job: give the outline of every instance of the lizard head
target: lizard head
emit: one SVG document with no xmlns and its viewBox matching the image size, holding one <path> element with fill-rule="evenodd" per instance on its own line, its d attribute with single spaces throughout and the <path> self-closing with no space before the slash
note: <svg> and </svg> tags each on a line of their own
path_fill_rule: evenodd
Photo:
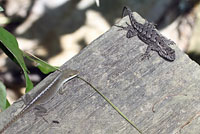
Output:
<svg viewBox="0 0 200 134">
<path fill-rule="evenodd" d="M 168 47 L 164 47 L 162 50 L 158 51 L 158 54 L 165 59 L 169 61 L 174 61 L 176 56 L 175 55 L 175 50 L 171 49 L 173 48 Z"/>
<path fill-rule="evenodd" d="M 74 78 L 75 77 L 80 73 L 76 70 L 74 70 L 67 68 L 68 69 L 61 70 L 61 74 L 62 74 L 60 78 L 63 79 L 70 78 Z"/>
<path fill-rule="evenodd" d="M 74 77 L 78 75 L 80 73 L 76 70 L 68 69 L 68 72 L 67 73 L 69 77 L 73 77 L 74 75 Z"/>
</svg>

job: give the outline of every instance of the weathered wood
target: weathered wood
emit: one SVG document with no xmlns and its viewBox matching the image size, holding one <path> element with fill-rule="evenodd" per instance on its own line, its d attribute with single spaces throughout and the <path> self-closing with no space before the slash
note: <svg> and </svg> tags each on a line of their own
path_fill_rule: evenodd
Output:
<svg viewBox="0 0 200 134">
<path fill-rule="evenodd" d="M 140 130 L 145 134 L 170 134 L 179 133 L 180 127 L 182 134 L 198 134 L 200 131 L 198 116 L 187 125 L 183 125 L 192 118 L 195 114 L 199 112 L 200 102 L 200 67 L 176 47 L 178 46 L 172 46 L 176 51 L 176 60 L 173 62 L 164 61 L 156 52 L 152 52 L 149 60 L 140 61 L 140 56 L 144 53 L 147 46 L 136 37 L 129 39 L 125 37 L 126 31 L 117 31 L 118 27 L 112 27 L 111 29 L 93 42 L 80 53 L 65 64 L 61 68 L 70 68 L 81 71 L 79 76 L 87 80 L 97 88 L 117 106 L 129 119 L 135 123 Z M 137 134 L 138 132 L 128 123 L 98 94 L 90 87 L 77 77 L 64 85 L 65 95 L 56 95 L 53 100 L 45 105 L 48 110 L 48 115 L 44 116 L 48 123 L 41 118 L 39 116 L 34 124 L 34 112 L 27 113 L 7 129 L 5 133 L 14 133 L 33 134 L 37 133 L 48 134 L 64 134 L 68 133 L 75 134 Z M 21 110 L 22 102 L 15 104 L 2 113 L 0 117 L 0 129 L 17 113 Z M 33 94 L 43 86 L 47 82 L 51 80 L 55 77 L 55 72 L 43 81 L 30 92 Z M 124 24 L 129 18 L 124 18 L 119 25 Z M 142 18 L 138 17 L 138 21 L 143 22 Z M 153 106 L 155 113 L 151 110 Z M 60 123 L 51 123 L 57 121 Z"/>
</svg>

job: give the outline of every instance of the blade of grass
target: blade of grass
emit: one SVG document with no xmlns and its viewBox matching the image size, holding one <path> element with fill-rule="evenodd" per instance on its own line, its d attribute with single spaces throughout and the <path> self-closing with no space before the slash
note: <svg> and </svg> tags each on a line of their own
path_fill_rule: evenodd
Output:
<svg viewBox="0 0 200 134">
<path fill-rule="evenodd" d="M 25 57 L 32 61 L 36 63 L 36 67 L 38 67 L 42 73 L 43 72 L 45 74 L 49 74 L 47 73 L 53 72 L 58 69 L 60 68 L 52 66 L 51 65 L 35 56 L 30 53 L 27 52 L 23 52 L 24 57 Z"/>
<path fill-rule="evenodd" d="M 0 111 L 2 111 L 6 109 L 6 88 L 4 84 L 0 81 Z"/>
<path fill-rule="evenodd" d="M 4 10 L 0 5 L 0 12 L 4 11 Z"/>
<path fill-rule="evenodd" d="M 141 134 L 142 134 L 142 131 L 137 128 L 135 124 L 131 121 L 119 110 L 117 106 L 116 106 L 105 96 L 96 88 L 90 83 L 88 81 L 81 77 L 77 76 L 78 78 L 82 80 L 95 90 L 95 91 L 107 101 L 119 114 L 131 125 Z"/>
<path fill-rule="evenodd" d="M 30 80 L 28 76 L 28 70 L 26 66 L 23 58 L 23 54 L 21 50 L 19 49 L 17 40 L 16 39 L 13 35 L 6 30 L 4 28 L 0 27 L 0 40 L 1 42 L 0 47 L 7 55 L 7 56 L 21 67 L 24 73 L 26 81 L 26 92 L 30 91 L 33 87 L 33 83 Z"/>
</svg>

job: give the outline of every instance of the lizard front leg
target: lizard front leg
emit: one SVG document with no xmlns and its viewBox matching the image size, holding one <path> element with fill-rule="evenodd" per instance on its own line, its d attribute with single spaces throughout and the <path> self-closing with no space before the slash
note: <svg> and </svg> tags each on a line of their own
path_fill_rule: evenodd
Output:
<svg viewBox="0 0 200 134">
<path fill-rule="evenodd" d="M 15 103 L 19 103 L 17 102 L 23 101 L 24 104 L 20 107 L 22 108 L 25 104 L 25 107 L 27 105 L 31 102 L 32 98 L 29 94 L 25 94 L 23 97 L 14 102 Z"/>
<path fill-rule="evenodd" d="M 129 38 L 136 36 L 138 33 L 131 25 L 126 22 L 127 26 L 126 27 L 117 25 L 114 26 L 121 28 L 117 31 L 123 30 L 127 31 L 126 37 Z"/>
</svg>

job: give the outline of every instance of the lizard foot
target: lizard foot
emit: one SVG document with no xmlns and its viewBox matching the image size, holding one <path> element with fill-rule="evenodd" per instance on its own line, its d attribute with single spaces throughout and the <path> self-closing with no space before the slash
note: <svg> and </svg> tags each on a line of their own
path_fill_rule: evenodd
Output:
<svg viewBox="0 0 200 134">
<path fill-rule="evenodd" d="M 150 54 L 145 53 L 140 56 L 140 61 L 142 61 L 146 59 L 148 59 L 149 61 L 150 55 Z"/>
<path fill-rule="evenodd" d="M 114 26 L 121 28 L 119 29 L 117 30 L 119 31 L 124 30 L 128 31 L 128 30 L 132 29 L 132 26 L 126 22 L 127 26 L 123 26 L 115 25 Z"/>
<path fill-rule="evenodd" d="M 47 115 L 48 113 L 47 114 L 47 109 L 40 105 L 36 105 L 34 108 L 34 110 L 38 110 L 35 112 L 35 118 L 33 123 L 31 124 L 34 124 L 37 120 L 38 117 L 42 117 L 42 118 L 45 122 L 49 124 L 49 123 L 43 116 Z"/>
<path fill-rule="evenodd" d="M 29 94 L 25 94 L 25 95 L 13 103 L 17 103 L 23 101 L 24 104 L 20 107 L 22 108 L 24 105 L 28 105 L 32 99 L 32 98 Z"/>
<path fill-rule="evenodd" d="M 115 26 L 121 28 L 117 30 L 119 31 L 123 30 L 128 31 L 126 35 L 127 38 L 129 38 L 133 37 L 137 35 L 137 31 L 129 24 L 126 22 L 127 26 L 126 27 L 117 25 L 113 25 Z"/>
</svg>

